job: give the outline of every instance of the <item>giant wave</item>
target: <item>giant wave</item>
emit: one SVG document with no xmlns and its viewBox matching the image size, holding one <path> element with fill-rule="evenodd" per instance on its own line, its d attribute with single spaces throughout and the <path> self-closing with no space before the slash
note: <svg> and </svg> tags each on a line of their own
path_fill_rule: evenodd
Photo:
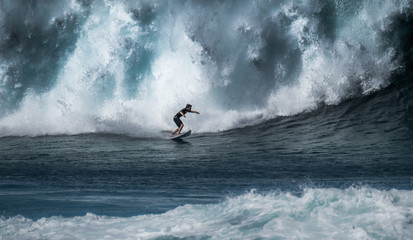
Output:
<svg viewBox="0 0 413 240">
<path fill-rule="evenodd" d="M 24 1 L 0 1 L 0 136 L 20 135 L 73 134 L 96 132 L 128 133 L 134 135 L 157 135 L 161 131 L 173 128 L 172 115 L 186 103 L 192 103 L 203 117 L 186 119 L 187 124 L 198 132 L 220 131 L 257 123 L 280 116 L 288 116 L 316 109 L 320 104 L 334 105 L 350 99 L 370 94 L 389 85 L 394 74 L 410 71 L 406 63 L 410 47 L 404 40 L 411 30 L 407 23 L 411 21 L 411 1 L 327 1 L 308 0 L 304 1 L 206 1 L 76 1 L 60 2 L 38 1 L 28 4 Z"/>
</svg>

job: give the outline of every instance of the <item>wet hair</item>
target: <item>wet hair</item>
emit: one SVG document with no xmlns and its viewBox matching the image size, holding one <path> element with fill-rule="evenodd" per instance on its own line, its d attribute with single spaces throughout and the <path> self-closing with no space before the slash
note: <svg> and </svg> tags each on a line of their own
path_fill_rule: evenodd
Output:
<svg viewBox="0 0 413 240">
<path fill-rule="evenodd" d="M 186 107 L 187 108 L 192 108 L 192 105 L 191 104 L 187 104 Z"/>
</svg>

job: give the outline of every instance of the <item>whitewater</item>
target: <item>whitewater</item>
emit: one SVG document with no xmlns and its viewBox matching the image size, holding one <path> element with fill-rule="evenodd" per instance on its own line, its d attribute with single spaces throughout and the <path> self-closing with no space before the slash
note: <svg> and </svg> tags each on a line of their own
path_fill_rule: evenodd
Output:
<svg viewBox="0 0 413 240">
<path fill-rule="evenodd" d="M 272 1 L 256 2 L 212 1 L 205 3 L 186 1 L 114 1 L 94 2 L 70 1 L 48 5 L 41 1 L 27 6 L 20 2 L 2 1 L 1 56 L 0 127 L 2 136 L 58 134 L 73 134 L 97 132 L 127 133 L 139 136 L 147 136 L 172 127 L 171 116 L 186 103 L 192 103 L 205 114 L 200 118 L 189 122 L 197 132 L 215 132 L 252 124 L 279 116 L 288 116 L 315 109 L 320 104 L 337 104 L 346 99 L 370 93 L 387 85 L 392 73 L 402 67 L 398 46 L 393 45 L 386 34 L 394 23 L 393 16 L 406 14 L 411 8 L 411 1 L 360 1 L 356 3 L 349 1 L 328 2 L 308 1 Z"/>
<path fill-rule="evenodd" d="M 224 1 L 86 0 L 50 1 L 0 0 L 0 239 L 318 239 L 413 239 L 413 6 L 410 0 L 336 0 Z M 187 113 L 184 130 L 192 129 L 192 135 L 184 140 L 172 141 L 168 137 L 175 127 L 172 117 L 189 102 L 201 115 Z"/>
<path fill-rule="evenodd" d="M 254 239 L 258 236 L 263 239 L 410 239 L 413 233 L 413 227 L 411 223 L 413 210 L 412 191 L 379 191 L 366 188 L 350 188 L 345 190 L 331 189 L 306 189 L 302 196 L 277 193 L 262 195 L 251 192 L 235 198 L 229 198 L 218 204 L 210 205 L 185 205 L 160 215 L 147 215 L 125 218 L 98 216 L 91 214 L 82 217 L 66 218 L 59 217 L 45 218 L 34 221 L 20 216 L 0 221 L 3 238 L 18 239 Z"/>
</svg>

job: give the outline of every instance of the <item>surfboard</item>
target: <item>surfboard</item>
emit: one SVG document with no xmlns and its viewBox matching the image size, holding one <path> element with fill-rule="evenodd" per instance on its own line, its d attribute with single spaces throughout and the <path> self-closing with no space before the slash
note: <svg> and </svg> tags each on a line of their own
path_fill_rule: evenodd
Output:
<svg viewBox="0 0 413 240">
<path fill-rule="evenodd" d="M 179 134 L 181 135 L 175 135 L 169 138 L 172 139 L 180 139 L 188 136 L 191 135 L 191 130 L 188 131 L 184 133 Z"/>
</svg>

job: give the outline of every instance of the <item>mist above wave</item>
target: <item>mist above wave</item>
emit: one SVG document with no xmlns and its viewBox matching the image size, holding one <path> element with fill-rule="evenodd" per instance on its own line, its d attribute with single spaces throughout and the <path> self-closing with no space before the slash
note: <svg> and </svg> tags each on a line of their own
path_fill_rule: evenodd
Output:
<svg viewBox="0 0 413 240">
<path fill-rule="evenodd" d="M 403 66 L 398 40 L 385 34 L 399 27 L 393 19 L 410 16 L 411 8 L 409 1 L 360 1 L 356 3 L 349 1 L 330 2 L 310 0 L 306 1 L 273 1 L 260 2 L 238 1 L 172 1 L 132 1 L 78 1 L 52 4 L 40 1 L 30 5 L 21 2 L 1 3 L 2 20 L 0 46 L 0 135 L 75 134 L 89 132 L 108 132 L 157 135 L 159 131 L 173 128 L 172 116 L 188 102 L 202 115 L 188 117 L 185 121 L 188 127 L 200 132 L 219 131 L 254 123 L 281 115 L 292 115 L 316 108 L 320 103 L 335 104 L 347 99 L 367 94 L 386 86 L 392 73 Z"/>
</svg>

